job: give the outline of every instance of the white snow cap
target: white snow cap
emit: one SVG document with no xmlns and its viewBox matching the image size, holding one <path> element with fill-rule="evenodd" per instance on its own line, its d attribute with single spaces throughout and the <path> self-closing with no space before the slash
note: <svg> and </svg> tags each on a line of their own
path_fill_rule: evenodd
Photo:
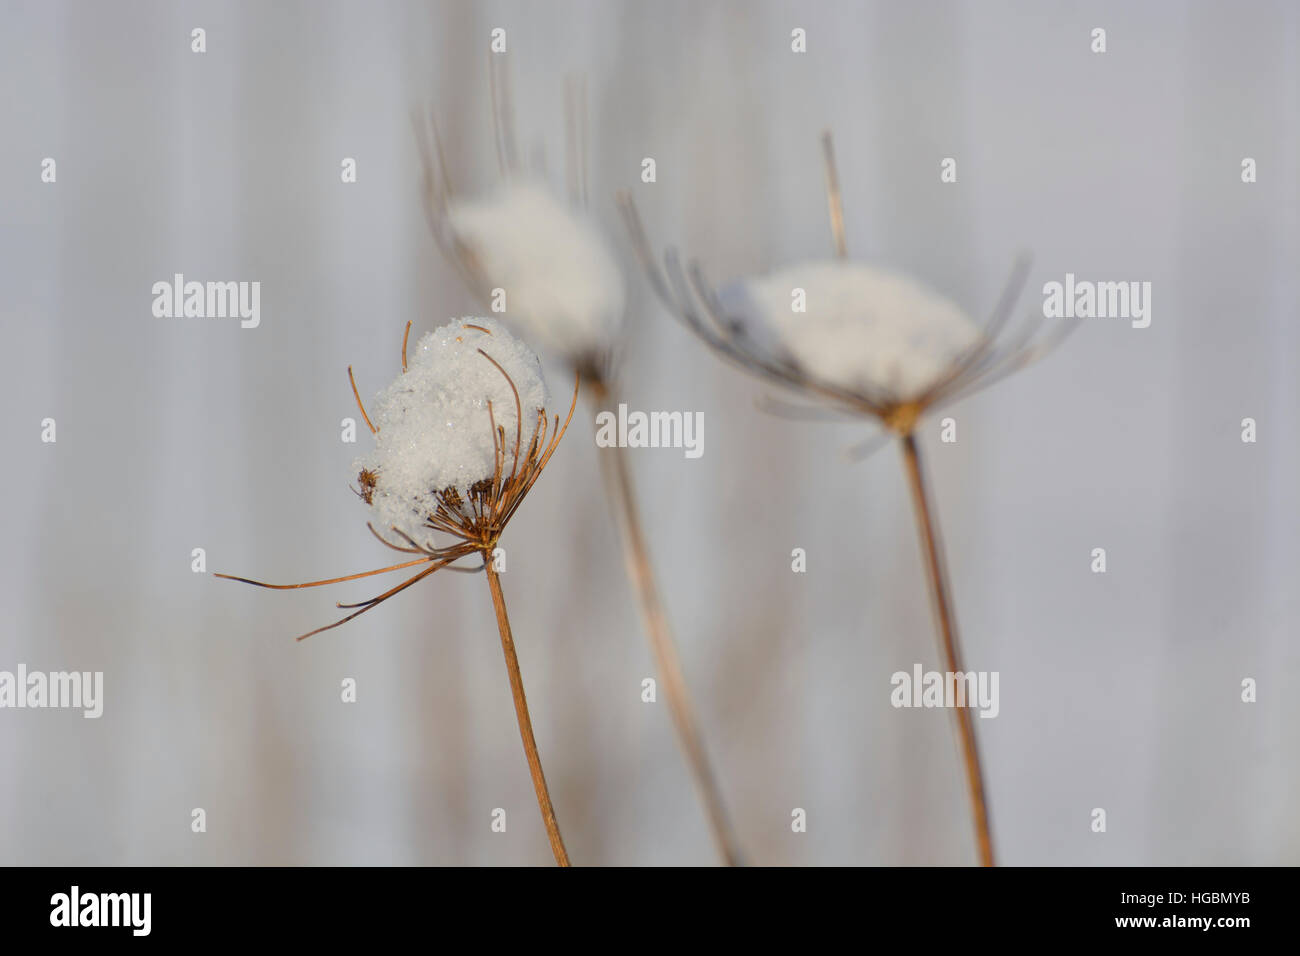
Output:
<svg viewBox="0 0 1300 956">
<path fill-rule="evenodd" d="M 382 391 L 368 411 L 377 430 L 375 450 L 353 462 L 354 475 L 365 469 L 378 475 L 371 503 L 372 523 L 382 535 L 394 526 L 423 545 L 431 535 L 423 521 L 437 506 L 436 493 L 452 486 L 464 497 L 472 484 L 493 477 L 495 467 L 492 419 L 506 430 L 506 474 L 512 466 L 517 417 L 514 393 L 502 372 L 478 351 L 486 352 L 508 373 L 518 391 L 523 414 L 521 460 L 537 427 L 537 410 L 546 408 L 549 397 L 536 354 L 491 318 L 464 317 L 425 335 L 408 356 L 408 369 Z"/>
<path fill-rule="evenodd" d="M 722 311 L 757 350 L 789 359 L 814 378 L 851 390 L 866 388 L 883 390 L 900 402 L 917 397 L 938 379 L 956 357 L 979 340 L 980 330 L 956 304 L 907 277 L 860 264 L 833 260 L 801 263 L 764 276 L 733 282 L 718 292 Z M 793 312 L 793 291 L 804 289 L 806 312 Z"/>
<path fill-rule="evenodd" d="M 506 290 L 505 318 L 538 345 L 573 363 L 608 351 L 623 319 L 626 297 L 624 276 L 603 234 L 592 220 L 557 200 L 547 187 L 537 182 L 524 181 L 505 184 L 481 199 L 453 201 L 446 212 L 451 228 L 470 253 L 490 287 Z"/>
</svg>

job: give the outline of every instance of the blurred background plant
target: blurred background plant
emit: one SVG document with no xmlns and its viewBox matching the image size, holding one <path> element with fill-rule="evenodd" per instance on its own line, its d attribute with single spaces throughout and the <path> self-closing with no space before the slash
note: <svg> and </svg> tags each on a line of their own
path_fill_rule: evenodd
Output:
<svg viewBox="0 0 1300 956">
<path fill-rule="evenodd" d="M 621 205 L 632 242 L 648 278 L 665 307 L 718 356 L 764 382 L 799 397 L 803 403 L 790 405 L 768 398 L 767 410 L 799 419 L 831 421 L 856 416 L 881 430 L 852 456 L 864 459 L 887 438 L 898 437 L 913 504 L 945 674 L 960 675 L 983 670 L 968 663 L 962 652 L 935 505 L 916 438 L 923 421 L 945 405 L 984 388 L 1048 355 L 1081 322 L 1061 319 L 1047 327 L 1037 304 L 1015 331 L 1004 334 L 1018 306 L 1029 264 L 1027 256 L 1018 261 L 990 317 L 977 326 L 961 308 L 911 278 L 848 259 L 842 199 L 830 132 L 822 137 L 828 208 L 835 259 L 809 259 L 765 275 L 736 278 L 718 290 L 711 286 L 698 259 L 684 262 L 671 246 L 660 263 L 629 193 L 622 193 Z M 953 709 L 981 865 L 994 866 L 992 833 L 972 709 L 964 706 Z M 955 419 L 949 419 L 952 441 L 956 438 Z"/>
<path fill-rule="evenodd" d="M 441 249 L 485 305 L 581 377 L 594 425 L 603 411 L 616 413 L 620 403 L 619 373 L 626 307 L 626 280 L 610 239 L 589 209 L 587 105 L 585 83 L 575 76 L 566 81 L 564 119 L 567 202 L 558 197 L 547 180 L 541 149 L 536 156 L 537 169 L 529 173 L 520 167 L 509 80 L 503 57 L 488 55 L 500 180 L 496 185 L 470 193 L 457 192 L 447 177 L 445 156 L 435 118 L 427 135 L 417 120 L 424 174 L 423 182 L 431 228 Z M 638 452 L 617 446 L 600 449 L 597 455 L 611 516 L 619 530 L 628 579 L 653 656 L 657 678 L 652 702 L 658 702 L 659 686 L 723 864 L 736 866 L 744 860 L 700 728 L 651 558 L 629 458 Z"/>
</svg>

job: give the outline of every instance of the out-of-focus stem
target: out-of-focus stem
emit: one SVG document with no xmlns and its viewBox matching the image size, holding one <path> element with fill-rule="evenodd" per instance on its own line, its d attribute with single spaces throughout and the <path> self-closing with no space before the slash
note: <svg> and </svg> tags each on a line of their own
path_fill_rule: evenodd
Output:
<svg viewBox="0 0 1300 956">
<path fill-rule="evenodd" d="M 904 461 L 912 493 L 916 519 L 926 562 L 930 589 L 948 670 L 953 673 L 964 673 L 961 654 L 947 581 L 945 563 L 917 445 L 914 435 L 910 431 L 901 438 Z M 994 866 L 994 860 L 989 816 L 985 799 L 981 765 L 970 706 L 954 708 L 962 747 L 980 862 L 982 866 Z"/>
<path fill-rule="evenodd" d="M 743 861 L 692 707 L 679 655 L 656 584 L 624 449 L 616 447 L 597 450 L 607 495 L 619 523 L 627 573 L 638 597 L 642 619 L 678 738 L 706 813 L 716 845 L 725 865 L 740 866 Z M 609 388 L 604 382 L 587 378 L 594 413 L 611 403 Z"/>
<path fill-rule="evenodd" d="M 523 684 L 498 573 L 494 570 L 490 551 L 484 551 L 484 566 L 494 606 L 519 727 L 525 753 L 542 817 L 557 865 L 566 867 L 570 865 L 566 849 L 563 843 L 545 779 L 531 723 Z"/>
</svg>

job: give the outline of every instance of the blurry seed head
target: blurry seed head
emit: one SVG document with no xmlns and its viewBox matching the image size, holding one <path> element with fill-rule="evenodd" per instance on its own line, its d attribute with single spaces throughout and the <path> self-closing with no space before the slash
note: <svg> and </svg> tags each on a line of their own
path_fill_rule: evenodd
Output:
<svg viewBox="0 0 1300 956">
<path fill-rule="evenodd" d="M 506 300 L 503 317 L 531 341 L 573 366 L 584 367 L 610 352 L 622 325 L 626 303 L 625 280 L 609 242 L 589 215 L 562 202 L 539 180 L 510 180 L 482 197 L 451 199 L 446 210 L 446 222 L 457 250 L 482 290 L 502 289 Z"/>
<path fill-rule="evenodd" d="M 674 316 L 719 356 L 768 382 L 804 394 L 835 413 L 870 416 L 894 434 L 909 435 L 922 415 L 984 388 L 1047 355 L 1080 324 L 1060 321 L 1044 334 L 1041 310 L 1004 335 L 1029 273 L 1029 257 L 1019 256 L 988 320 L 977 327 L 955 303 L 909 278 L 847 259 L 843 210 L 830 133 L 823 140 L 831 231 L 838 259 L 793 265 L 765 276 L 738 279 L 715 290 L 698 261 L 684 261 L 672 247 L 660 258 L 653 249 L 631 193 L 620 193 L 619 203 L 633 248 L 656 294 Z M 795 290 L 802 290 L 802 302 L 796 301 Z M 790 409 L 801 416 L 808 410 Z"/>
<path fill-rule="evenodd" d="M 782 357 L 811 377 L 853 392 L 867 392 L 884 396 L 892 403 L 916 400 L 941 377 L 955 359 L 979 340 L 979 329 L 958 305 L 906 276 L 842 259 L 800 263 L 765 275 L 733 281 L 718 291 L 719 310 L 738 335 L 744 335 L 754 349 Z M 802 299 L 796 311 L 796 289 Z"/>
</svg>

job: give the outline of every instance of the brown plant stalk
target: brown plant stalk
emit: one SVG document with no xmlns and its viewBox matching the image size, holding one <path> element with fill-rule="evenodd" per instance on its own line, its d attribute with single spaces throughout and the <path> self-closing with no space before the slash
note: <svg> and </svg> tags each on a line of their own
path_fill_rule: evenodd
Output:
<svg viewBox="0 0 1300 956">
<path fill-rule="evenodd" d="M 700 798 L 704 805 L 713 839 L 725 866 L 743 865 L 743 858 L 694 713 L 680 657 L 658 589 L 641 520 L 633 483 L 623 447 L 616 447 L 598 452 L 606 495 L 619 527 L 628 579 L 635 589 L 643 623 L 658 673 L 663 684 L 670 715 Z M 593 413 L 610 403 L 610 387 L 599 379 L 588 377 Z"/>
<path fill-rule="evenodd" d="M 491 550 L 483 552 L 485 571 L 497 621 L 516 714 L 524 750 L 542 818 L 558 866 L 567 867 L 571 865 L 562 838 L 549 793 L 533 731 L 519 665 L 498 572 L 494 570 Z"/>
<path fill-rule="evenodd" d="M 947 577 L 946 564 L 918 446 L 913 432 L 909 431 L 900 438 L 905 469 L 912 494 L 915 516 L 927 571 L 931 597 L 943 653 L 950 673 L 965 673 Z M 970 707 L 956 707 L 954 711 L 960 739 L 967 779 L 967 785 L 981 866 L 995 866 L 989 816 L 985 795 L 982 768 Z"/>
</svg>

